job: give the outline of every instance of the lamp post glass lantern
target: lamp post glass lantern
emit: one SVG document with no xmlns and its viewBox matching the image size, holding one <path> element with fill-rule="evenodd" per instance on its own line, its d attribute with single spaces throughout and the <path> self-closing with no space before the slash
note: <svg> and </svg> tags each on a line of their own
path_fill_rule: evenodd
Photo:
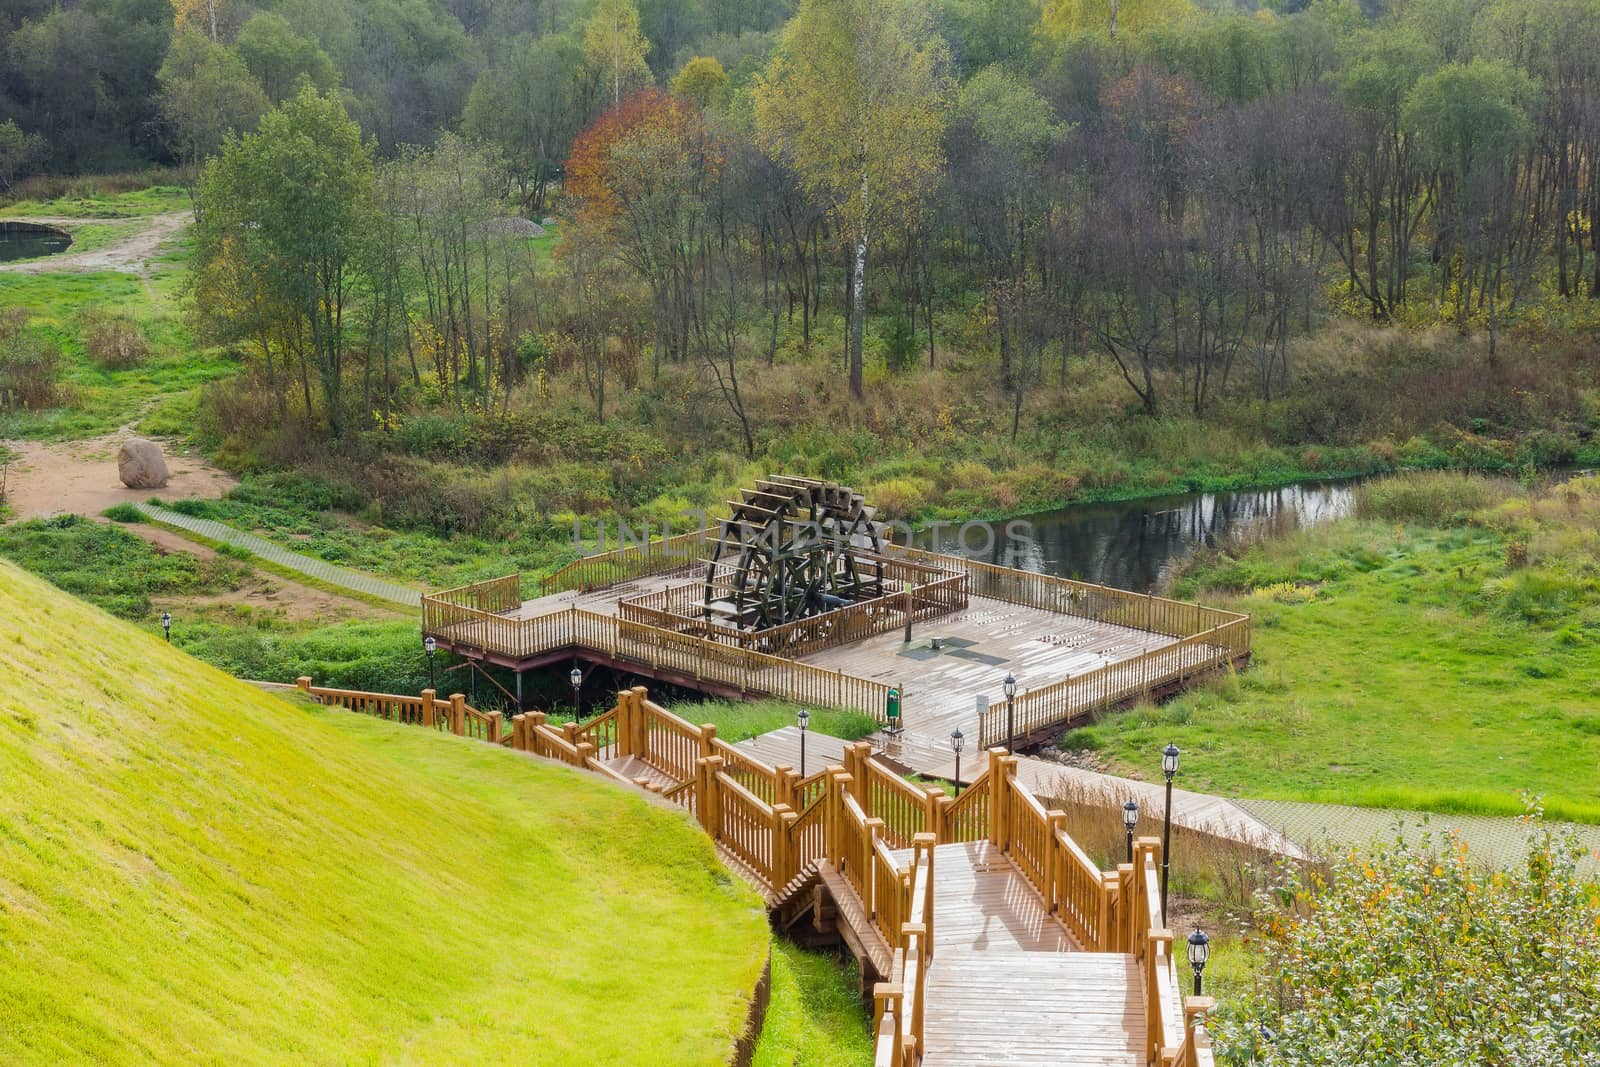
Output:
<svg viewBox="0 0 1600 1067">
<path fill-rule="evenodd" d="M 1003 690 L 1006 698 L 1007 708 L 1007 749 L 1008 753 L 1014 752 L 1014 700 L 1017 683 L 1014 676 L 1009 671 L 1003 682 Z"/>
<path fill-rule="evenodd" d="M 1133 860 L 1133 844 L 1134 834 L 1139 818 L 1139 806 L 1137 801 L 1130 799 L 1123 805 L 1122 814 L 1126 834 L 1127 860 L 1131 864 Z"/>
<path fill-rule="evenodd" d="M 1163 838 L 1161 882 L 1160 888 L 1162 923 L 1166 923 L 1170 863 L 1172 798 L 1173 780 L 1179 768 L 1180 750 L 1174 743 L 1169 743 L 1162 752 L 1162 767 L 1166 785 Z"/>
<path fill-rule="evenodd" d="M 172 615 L 168 612 L 164 611 L 161 616 L 161 623 L 164 633 L 166 641 L 170 644 L 170 636 L 172 624 Z"/>
<path fill-rule="evenodd" d="M 1187 956 L 1193 972 L 1193 995 L 1197 997 L 1202 996 L 1202 974 L 1209 957 L 1209 937 L 1201 930 L 1197 928 L 1189 936 L 1187 944 Z"/>
<path fill-rule="evenodd" d="M 964 746 L 965 736 L 959 727 L 950 734 L 950 742 L 955 758 L 955 773 L 954 782 L 955 796 L 959 797 L 961 784 L 960 773 L 960 763 L 961 753 Z"/>
<path fill-rule="evenodd" d="M 797 723 L 800 734 L 800 775 L 802 779 L 806 776 L 806 737 L 808 730 L 810 714 L 807 709 L 802 708 L 797 714 Z"/>
<path fill-rule="evenodd" d="M 583 674 L 581 668 L 575 664 L 568 676 L 573 690 L 574 710 L 574 722 L 581 721 L 581 703 L 580 692 L 583 679 Z"/>
<path fill-rule="evenodd" d="M 426 636 L 423 641 L 423 647 L 428 658 L 429 676 L 429 689 L 435 689 L 435 657 L 437 649 L 437 641 L 431 636 Z"/>
</svg>

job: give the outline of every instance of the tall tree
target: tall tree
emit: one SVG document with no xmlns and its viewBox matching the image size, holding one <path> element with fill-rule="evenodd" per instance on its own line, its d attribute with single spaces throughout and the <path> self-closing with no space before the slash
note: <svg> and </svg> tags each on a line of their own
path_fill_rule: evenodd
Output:
<svg viewBox="0 0 1600 1067">
<path fill-rule="evenodd" d="M 917 0 L 803 0 L 798 13 L 785 30 L 773 62 L 754 95 L 758 139 L 769 152 L 792 163 L 809 195 L 830 208 L 852 252 L 848 361 L 851 393 L 862 396 L 862 359 L 869 250 L 891 227 L 907 225 L 920 211 L 943 170 L 942 136 L 946 117 L 948 50 L 932 31 L 928 10 Z"/>
<path fill-rule="evenodd" d="M 269 106 L 264 92 L 236 53 L 198 33 L 182 33 L 174 42 L 157 76 L 161 84 L 161 110 L 170 130 L 170 142 L 191 186 L 202 162 L 219 151 L 228 131 L 250 131 Z"/>
<path fill-rule="evenodd" d="M 307 86 L 298 96 L 266 116 L 255 133 L 228 137 L 219 156 L 203 172 L 196 235 L 198 275 L 208 287 L 213 281 L 229 288 L 197 292 L 197 305 L 221 332 L 259 328 L 264 313 L 269 345 L 300 370 L 307 408 L 311 413 L 310 376 L 317 377 L 328 427 L 337 437 L 344 429 L 342 387 L 348 340 L 345 316 L 357 283 L 356 266 L 365 248 L 373 204 L 373 151 L 336 97 L 320 95 Z"/>
<path fill-rule="evenodd" d="M 582 55 L 579 46 L 566 36 L 519 37 L 500 62 L 484 71 L 471 91 L 463 118 L 464 132 L 495 145 L 504 156 L 524 209 L 534 214 L 544 211 L 547 191 L 559 173 L 565 154 L 584 120 L 583 105 L 578 96 Z"/>
<path fill-rule="evenodd" d="M 700 112 L 689 102 L 658 89 L 647 89 L 626 99 L 622 105 L 607 112 L 576 140 L 567 167 L 567 188 L 590 240 L 601 236 L 650 287 L 656 314 L 654 335 L 657 364 L 663 354 L 675 359 L 685 356 L 693 317 L 691 307 L 699 289 L 694 252 L 705 217 L 707 192 L 722 166 L 723 152 L 711 137 Z"/>
<path fill-rule="evenodd" d="M 627 92 L 648 84 L 652 79 L 646 59 L 650 43 L 641 32 L 639 10 L 632 0 L 599 0 L 593 13 L 584 26 L 584 46 L 585 60 L 593 74 L 605 84 L 614 106 L 620 103 Z"/>
</svg>

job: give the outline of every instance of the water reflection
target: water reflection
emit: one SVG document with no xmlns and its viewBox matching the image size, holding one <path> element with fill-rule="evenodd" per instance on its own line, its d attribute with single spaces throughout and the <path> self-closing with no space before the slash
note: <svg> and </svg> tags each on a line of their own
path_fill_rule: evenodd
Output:
<svg viewBox="0 0 1600 1067">
<path fill-rule="evenodd" d="M 915 544 L 948 552 L 961 551 L 975 559 L 1096 582 L 1142 592 L 1158 587 L 1178 560 L 1199 546 L 1212 545 L 1223 539 L 1256 539 L 1270 537 L 1347 516 L 1353 507 L 1354 480 L 1305 482 L 1269 489 L 1184 494 L 1107 504 L 1082 505 L 1026 517 L 1032 541 L 1006 538 L 1007 522 L 955 524 L 935 530 L 918 531 Z"/>
</svg>

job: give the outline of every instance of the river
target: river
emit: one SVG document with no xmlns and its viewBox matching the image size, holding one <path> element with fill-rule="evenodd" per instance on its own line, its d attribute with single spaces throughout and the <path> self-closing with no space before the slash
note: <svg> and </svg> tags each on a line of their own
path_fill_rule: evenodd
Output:
<svg viewBox="0 0 1600 1067">
<path fill-rule="evenodd" d="M 1355 480 L 1310 480 L 1273 488 L 1179 494 L 1111 503 L 1084 504 L 1010 520 L 956 524 L 919 532 L 914 540 L 919 547 L 964 554 L 975 559 L 1143 592 L 1158 588 L 1178 561 L 1196 549 L 1232 537 L 1269 537 L 1345 517 L 1353 510 Z M 1027 537 L 1007 538 L 1008 526 Z"/>
</svg>

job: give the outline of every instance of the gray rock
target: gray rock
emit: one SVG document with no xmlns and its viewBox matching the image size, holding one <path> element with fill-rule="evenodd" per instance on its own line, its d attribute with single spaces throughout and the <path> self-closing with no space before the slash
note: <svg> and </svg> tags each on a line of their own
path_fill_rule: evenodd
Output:
<svg viewBox="0 0 1600 1067">
<path fill-rule="evenodd" d="M 152 441 L 141 438 L 131 438 L 122 445 L 118 455 L 119 478 L 126 487 L 134 489 L 153 489 L 166 487 L 169 479 L 169 472 L 160 447 Z"/>
</svg>

